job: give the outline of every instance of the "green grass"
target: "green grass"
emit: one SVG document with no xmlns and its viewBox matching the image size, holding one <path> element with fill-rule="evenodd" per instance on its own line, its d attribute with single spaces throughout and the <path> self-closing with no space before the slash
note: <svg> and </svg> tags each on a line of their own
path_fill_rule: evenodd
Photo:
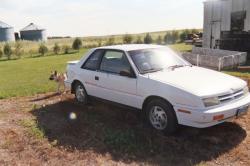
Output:
<svg viewBox="0 0 250 166">
<path fill-rule="evenodd" d="M 248 72 L 233 71 L 232 71 L 224 71 L 224 73 L 238 77 L 250 79 L 250 71 Z"/>
<path fill-rule="evenodd" d="M 28 129 L 28 133 L 32 136 L 33 136 L 38 139 L 40 139 L 44 138 L 44 131 L 38 127 L 38 125 L 36 121 L 31 119 L 24 119 L 20 121 L 19 124 L 24 127 Z"/>
<path fill-rule="evenodd" d="M 7 98 L 17 96 L 24 96 L 33 95 L 38 93 L 42 93 L 51 91 L 55 91 L 56 87 L 55 83 L 48 80 L 51 70 L 57 70 L 61 72 L 64 72 L 66 68 L 66 62 L 79 59 L 88 50 L 84 49 L 79 52 L 79 53 L 63 55 L 59 55 L 43 57 L 31 58 L 25 58 L 18 60 L 0 61 L 0 98 Z"/>
<path fill-rule="evenodd" d="M 187 45 L 184 43 L 177 43 L 179 44 L 170 45 L 171 48 L 176 51 L 183 52 L 191 51 L 192 49 L 192 45 Z"/>
</svg>

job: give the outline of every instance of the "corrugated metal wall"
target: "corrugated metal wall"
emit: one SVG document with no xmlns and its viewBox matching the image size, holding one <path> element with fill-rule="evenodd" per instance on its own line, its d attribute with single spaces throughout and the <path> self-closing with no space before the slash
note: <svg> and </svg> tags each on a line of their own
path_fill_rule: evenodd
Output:
<svg viewBox="0 0 250 166">
<path fill-rule="evenodd" d="M 222 31 L 230 31 L 231 25 L 231 20 L 232 4 L 232 0 L 228 0 L 226 1 L 222 1 L 221 4 L 222 10 L 221 8 L 222 12 L 222 15 L 221 28 Z"/>
<path fill-rule="evenodd" d="M 5 42 L 14 41 L 15 40 L 14 35 L 14 29 L 12 28 L 0 28 L 0 42 Z"/>
<path fill-rule="evenodd" d="M 216 40 L 219 40 L 220 38 L 221 32 L 220 34 L 221 30 L 222 14 L 221 8 L 222 8 L 221 4 L 222 5 L 220 1 L 218 2 L 211 3 L 213 4 L 212 9 L 212 34 L 211 32 L 212 36 L 211 40 L 212 44 L 212 48 L 215 48 L 216 46 Z"/>
<path fill-rule="evenodd" d="M 246 10 L 246 14 L 245 27 L 245 31 L 250 31 L 250 0 L 244 0 L 244 9 Z"/>
<path fill-rule="evenodd" d="M 203 47 L 209 48 L 212 47 L 212 48 L 215 46 L 216 42 L 216 40 L 220 39 L 220 33 L 222 25 L 222 6 L 221 1 L 207 1 L 209 2 L 204 2 L 204 25 L 203 32 L 204 30 L 203 39 Z"/>
<path fill-rule="evenodd" d="M 243 11 L 244 9 L 244 4 L 245 0 L 232 0 L 232 12 Z"/>
<path fill-rule="evenodd" d="M 20 33 L 22 41 L 23 40 L 39 41 L 46 41 L 47 39 L 46 31 L 44 30 L 35 30 L 37 31 L 33 30 L 35 31 L 31 30 L 33 31 L 21 31 Z"/>
<path fill-rule="evenodd" d="M 212 3 L 204 2 L 204 18 L 203 33 L 203 47 L 210 48 L 210 42 L 211 38 L 210 40 L 211 34 L 211 28 L 212 12 Z"/>
</svg>

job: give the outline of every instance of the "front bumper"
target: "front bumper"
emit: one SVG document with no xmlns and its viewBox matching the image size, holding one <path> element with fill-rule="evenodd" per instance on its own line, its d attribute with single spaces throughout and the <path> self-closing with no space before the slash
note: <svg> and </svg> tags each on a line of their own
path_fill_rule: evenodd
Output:
<svg viewBox="0 0 250 166">
<path fill-rule="evenodd" d="M 238 112 L 246 108 L 246 109 L 247 110 L 242 113 L 247 113 L 248 112 L 248 108 L 250 104 L 250 95 L 248 95 L 236 101 L 233 101 L 225 105 L 210 109 L 206 110 L 194 110 L 180 106 L 174 106 L 175 111 L 177 116 L 178 122 L 180 124 L 193 127 L 202 128 L 210 127 L 224 122 L 229 121 L 237 117 L 241 116 L 243 115 Z M 219 120 L 214 120 L 214 116 L 224 115 L 223 119 Z M 181 112 L 177 111 L 179 110 L 185 110 L 189 111 L 189 113 Z"/>
</svg>

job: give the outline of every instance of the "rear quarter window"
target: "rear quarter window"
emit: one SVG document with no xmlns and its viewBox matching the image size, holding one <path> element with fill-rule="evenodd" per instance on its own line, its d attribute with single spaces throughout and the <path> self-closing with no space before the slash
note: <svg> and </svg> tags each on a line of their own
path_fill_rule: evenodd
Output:
<svg viewBox="0 0 250 166">
<path fill-rule="evenodd" d="M 100 63 L 103 53 L 103 50 L 95 50 L 97 51 L 93 51 L 95 52 L 91 54 L 87 60 L 83 65 L 82 67 L 83 69 L 92 70 L 98 70 Z"/>
</svg>

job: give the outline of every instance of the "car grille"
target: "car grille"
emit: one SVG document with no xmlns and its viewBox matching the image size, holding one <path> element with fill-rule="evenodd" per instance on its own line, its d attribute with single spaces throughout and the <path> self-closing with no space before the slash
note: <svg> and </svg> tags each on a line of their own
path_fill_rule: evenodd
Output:
<svg viewBox="0 0 250 166">
<path fill-rule="evenodd" d="M 226 95 L 220 96 L 219 97 L 220 102 L 223 103 L 231 101 L 239 98 L 243 96 L 244 94 L 244 92 L 242 88 L 241 90 L 239 90 L 237 91 Z"/>
</svg>

